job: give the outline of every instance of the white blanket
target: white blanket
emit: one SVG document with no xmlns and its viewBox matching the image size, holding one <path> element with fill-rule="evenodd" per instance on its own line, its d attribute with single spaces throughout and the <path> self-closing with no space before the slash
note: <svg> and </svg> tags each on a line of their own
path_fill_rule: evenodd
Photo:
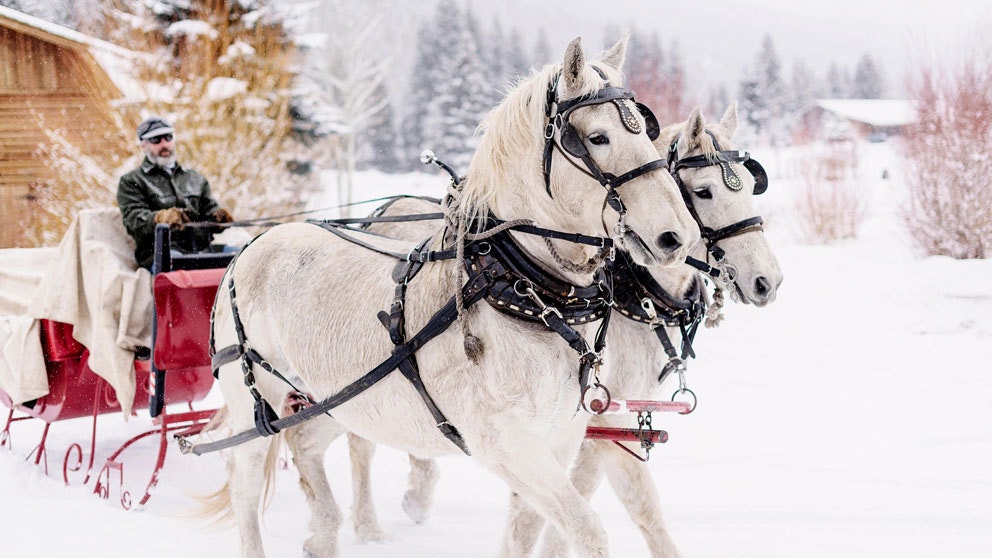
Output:
<svg viewBox="0 0 992 558">
<path fill-rule="evenodd" d="M 140 346 L 151 347 L 152 301 L 151 276 L 147 270 L 137 268 L 133 255 L 134 245 L 124 228 L 118 208 L 81 210 L 58 247 L 27 250 L 0 250 L 0 386 L 17 403 L 37 398 L 48 392 L 47 377 L 41 352 L 37 320 L 46 319 L 72 324 L 74 338 L 90 350 L 89 367 L 114 388 L 125 416 L 130 414 L 135 392 L 134 349 Z"/>
</svg>

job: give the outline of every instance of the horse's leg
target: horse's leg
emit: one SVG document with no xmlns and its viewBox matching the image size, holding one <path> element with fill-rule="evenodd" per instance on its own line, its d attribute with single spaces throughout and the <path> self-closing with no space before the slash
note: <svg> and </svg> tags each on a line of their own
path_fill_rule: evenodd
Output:
<svg viewBox="0 0 992 558">
<path fill-rule="evenodd" d="M 590 440 L 586 440 L 582 445 L 578 456 L 571 470 L 570 478 L 577 491 L 587 500 L 591 498 L 601 483 L 603 476 L 603 459 L 601 455 L 605 443 Z M 544 536 L 539 557 L 544 558 L 554 558 L 565 557 L 569 555 L 568 544 L 557 529 L 550 527 L 544 530 Z"/>
<path fill-rule="evenodd" d="M 402 502 L 402 508 L 415 523 L 421 524 L 429 518 L 433 504 L 434 490 L 440 476 L 439 470 L 435 460 L 427 458 L 419 458 L 409 454 L 410 468 L 408 487 Z"/>
<path fill-rule="evenodd" d="M 605 463 L 605 472 L 614 491 L 627 510 L 632 519 L 641 531 L 648 545 L 651 558 L 681 558 L 681 554 L 669 535 L 663 520 L 661 507 L 657 489 L 647 464 L 636 460 L 619 448 L 606 446 L 602 452 Z"/>
<path fill-rule="evenodd" d="M 335 558 L 338 554 L 338 536 L 341 520 L 341 511 L 337 505 L 327 479 L 324 461 L 326 450 L 329 444 L 343 432 L 343 428 L 334 421 L 326 417 L 318 417 L 285 431 L 286 441 L 289 447 L 300 476 L 300 484 L 311 512 L 309 527 L 312 534 L 304 543 L 304 555 L 313 558 Z"/>
<path fill-rule="evenodd" d="M 265 558 L 259 523 L 259 506 L 265 483 L 265 458 L 270 446 L 275 440 L 261 438 L 233 447 L 227 464 L 228 488 L 231 506 L 237 525 L 241 543 L 241 553 L 243 558 Z"/>
<path fill-rule="evenodd" d="M 503 545 L 499 555 L 503 558 L 531 556 L 540 535 L 545 519 L 539 515 L 536 510 L 524 501 L 517 493 L 513 492 L 510 496 L 508 520 L 503 540 Z"/>
<path fill-rule="evenodd" d="M 608 545 L 605 530 L 589 504 L 570 482 L 562 463 L 570 462 L 581 442 L 570 442 L 577 435 L 579 441 L 584 430 L 584 422 L 574 424 L 583 428 L 570 428 L 571 433 L 564 433 L 563 440 L 555 452 L 550 451 L 541 441 L 513 435 L 520 429 L 507 429 L 503 445 L 494 440 L 490 448 L 499 451 L 489 455 L 501 458 L 501 462 L 491 465 L 496 473 L 508 483 L 512 491 L 510 519 L 504 537 L 500 556 L 505 558 L 529 556 L 533 551 L 545 520 L 563 532 L 580 558 L 600 558 L 608 556 Z"/>
<path fill-rule="evenodd" d="M 351 514 L 353 526 L 356 536 L 360 542 L 376 542 L 383 541 L 388 538 L 385 532 L 379 524 L 371 489 L 371 461 L 374 456 L 376 447 L 374 442 L 348 432 L 349 451 L 352 475 L 353 499 Z"/>
</svg>

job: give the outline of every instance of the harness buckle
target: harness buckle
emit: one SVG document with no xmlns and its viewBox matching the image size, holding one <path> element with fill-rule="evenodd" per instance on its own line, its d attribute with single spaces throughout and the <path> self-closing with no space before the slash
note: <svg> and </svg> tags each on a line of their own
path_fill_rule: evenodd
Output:
<svg viewBox="0 0 992 558">
<path fill-rule="evenodd" d="M 657 312 L 652 300 L 646 297 L 641 299 L 641 308 L 644 310 L 651 322 L 653 324 L 657 318 Z"/>
<path fill-rule="evenodd" d="M 547 319 L 547 315 L 554 314 L 561 320 L 563 319 L 562 313 L 556 307 L 550 306 L 545 306 L 542 310 L 540 317 L 543 322 L 547 327 L 551 327 L 548 323 Z"/>
</svg>

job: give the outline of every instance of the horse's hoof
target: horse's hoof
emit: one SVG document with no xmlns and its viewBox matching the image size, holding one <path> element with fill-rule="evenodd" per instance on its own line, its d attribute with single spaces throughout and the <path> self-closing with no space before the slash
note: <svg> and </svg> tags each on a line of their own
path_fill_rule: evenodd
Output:
<svg viewBox="0 0 992 558">
<path fill-rule="evenodd" d="M 303 558 L 337 558 L 337 549 L 330 550 L 329 552 L 317 552 L 312 550 L 308 548 L 308 544 L 305 543 L 303 549 Z"/>
<path fill-rule="evenodd" d="M 380 528 L 371 529 L 356 530 L 356 537 L 359 542 L 363 544 L 368 543 L 383 543 L 388 542 L 392 539 Z"/>
<path fill-rule="evenodd" d="M 413 500 L 409 495 L 405 495 L 402 501 L 401 507 L 415 524 L 423 524 L 430 516 L 430 510 L 426 508 L 421 504 Z"/>
</svg>

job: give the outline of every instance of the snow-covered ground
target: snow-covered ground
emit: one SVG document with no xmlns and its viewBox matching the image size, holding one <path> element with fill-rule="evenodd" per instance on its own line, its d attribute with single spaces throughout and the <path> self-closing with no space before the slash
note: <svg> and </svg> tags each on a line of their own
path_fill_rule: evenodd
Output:
<svg viewBox="0 0 992 558">
<path fill-rule="evenodd" d="M 775 304 L 764 309 L 729 305 L 723 326 L 701 332 L 687 379 L 701 403 L 690 416 L 655 416 L 655 424 L 669 431 L 670 441 L 654 450 L 650 464 L 661 491 L 670 532 L 687 557 L 719 558 L 922 557 L 986 558 L 992 554 L 992 262 L 914 257 L 896 210 L 903 183 L 890 143 L 859 145 L 860 171 L 870 213 L 857 239 L 829 246 L 804 245 L 797 242 L 789 204 L 800 182 L 789 170 L 792 153 L 756 152 L 773 177 L 768 193 L 757 200 L 786 277 Z M 41 428 L 22 421 L 12 427 L 13 452 L 0 448 L 0 556 L 31 556 L 237 556 L 237 536 L 232 529 L 208 529 L 190 515 L 197 508 L 193 495 L 215 489 L 223 480 L 223 463 L 216 456 L 192 457 L 170 452 L 158 489 L 143 511 L 127 511 L 91 495 L 88 487 L 65 487 L 60 480 L 63 449 L 89 434 L 85 420 L 53 425 L 49 441 L 51 479 L 25 460 Z M 348 523 L 341 532 L 341 556 L 418 558 L 496 556 L 506 511 L 507 493 L 502 483 L 467 458 L 441 459 L 442 476 L 433 516 L 425 525 L 415 526 L 399 508 L 407 473 L 406 455 L 382 447 L 374 464 L 375 493 L 381 519 L 393 540 L 383 544 L 358 544 Z M 263 534 L 270 557 L 300 557 L 308 518 L 292 466 L 278 474 L 275 496 L 266 516 Z M 605 484 L 593 501 L 609 533 L 613 556 L 644 556 L 647 547 Z M 366 172 L 357 177 L 356 199 L 398 191 L 442 195 L 444 177 L 422 174 L 395 177 Z M 339 504 L 347 510 L 351 497 L 346 443 L 336 441 L 326 459 Z M 103 456 L 148 421 L 140 416 L 125 426 L 115 416 L 101 420 Z"/>
</svg>

